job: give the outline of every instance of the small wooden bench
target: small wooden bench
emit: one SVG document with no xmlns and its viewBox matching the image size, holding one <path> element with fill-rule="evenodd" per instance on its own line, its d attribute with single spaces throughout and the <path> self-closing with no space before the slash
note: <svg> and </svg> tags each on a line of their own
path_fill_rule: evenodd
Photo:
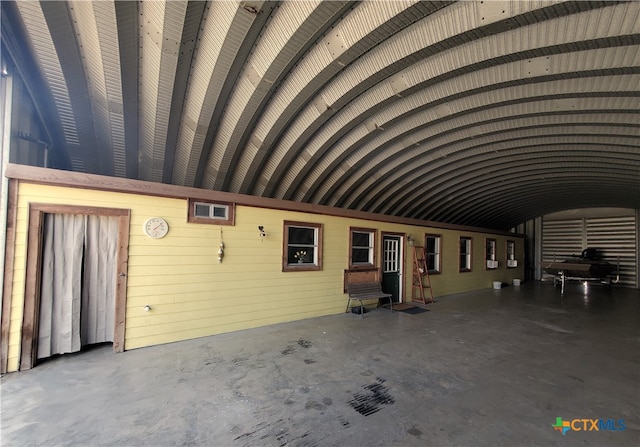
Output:
<svg viewBox="0 0 640 447">
<path fill-rule="evenodd" d="M 361 317 L 364 318 L 364 305 L 363 301 L 366 300 L 378 299 L 378 307 L 380 304 L 380 300 L 384 298 L 389 298 L 389 304 L 391 312 L 393 312 L 391 294 L 385 293 L 382 290 L 380 282 L 359 282 L 355 283 L 351 283 L 347 284 L 349 298 L 347 305 L 346 312 L 348 312 L 352 300 L 356 300 L 360 302 Z"/>
</svg>

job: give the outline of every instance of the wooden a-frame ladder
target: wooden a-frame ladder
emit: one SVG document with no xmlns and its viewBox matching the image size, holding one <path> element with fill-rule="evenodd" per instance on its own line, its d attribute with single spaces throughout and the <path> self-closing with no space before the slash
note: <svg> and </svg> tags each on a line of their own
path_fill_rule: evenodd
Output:
<svg viewBox="0 0 640 447">
<path fill-rule="evenodd" d="M 424 247 L 418 246 L 413 246 L 413 266 L 412 289 L 412 301 L 424 304 L 433 303 L 434 299 L 430 278 L 428 272 L 426 261 L 426 256 Z M 428 301 L 425 293 L 425 289 L 428 289 L 430 298 Z"/>
</svg>

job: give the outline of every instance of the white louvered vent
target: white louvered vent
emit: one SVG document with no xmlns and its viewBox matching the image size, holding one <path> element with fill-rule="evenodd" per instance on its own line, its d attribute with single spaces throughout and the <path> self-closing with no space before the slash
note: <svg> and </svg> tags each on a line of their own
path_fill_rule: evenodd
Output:
<svg viewBox="0 0 640 447">
<path fill-rule="evenodd" d="M 623 216 L 619 217 L 593 218 L 586 218 L 586 247 L 597 248 L 604 261 L 620 266 L 620 283 L 627 286 L 636 287 L 637 263 L 636 255 L 638 248 L 636 245 L 636 222 L 634 216 Z"/>
</svg>

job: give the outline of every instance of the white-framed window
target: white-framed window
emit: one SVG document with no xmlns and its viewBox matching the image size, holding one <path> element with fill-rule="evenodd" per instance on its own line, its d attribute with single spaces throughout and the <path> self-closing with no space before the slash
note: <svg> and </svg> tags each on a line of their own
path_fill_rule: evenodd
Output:
<svg viewBox="0 0 640 447">
<path fill-rule="evenodd" d="M 472 238 L 468 237 L 460 237 L 459 242 L 459 272 L 467 272 L 471 271 L 472 263 L 471 264 L 472 254 Z"/>
<path fill-rule="evenodd" d="M 234 225 L 235 208 L 235 204 L 231 203 L 210 201 L 198 199 L 189 199 L 188 222 L 197 223 L 204 223 L 220 225 Z"/>
<path fill-rule="evenodd" d="M 518 265 L 518 261 L 516 260 L 515 253 L 515 241 L 509 240 L 507 241 L 506 242 L 506 250 L 507 268 L 516 268 Z"/>
<path fill-rule="evenodd" d="M 441 235 L 431 234 L 425 234 L 425 254 L 427 269 L 430 274 L 437 273 L 441 273 L 441 246 L 442 240 Z"/>
<path fill-rule="evenodd" d="M 195 205 L 194 213 L 195 217 L 199 217 L 215 219 L 221 219 L 225 220 L 228 219 L 229 209 L 228 205 L 212 204 L 209 203 L 195 202 L 194 207 Z"/>
<path fill-rule="evenodd" d="M 287 221 L 284 221 L 284 227 L 283 250 L 283 271 L 297 271 L 322 270 L 322 224 Z"/>
<path fill-rule="evenodd" d="M 496 258 L 496 239 L 486 239 L 485 250 L 486 269 L 498 269 L 498 262 Z"/>
<path fill-rule="evenodd" d="M 349 269 L 365 268 L 372 268 L 375 264 L 375 252 L 376 230 L 363 228 L 350 228 L 350 248 Z"/>
</svg>

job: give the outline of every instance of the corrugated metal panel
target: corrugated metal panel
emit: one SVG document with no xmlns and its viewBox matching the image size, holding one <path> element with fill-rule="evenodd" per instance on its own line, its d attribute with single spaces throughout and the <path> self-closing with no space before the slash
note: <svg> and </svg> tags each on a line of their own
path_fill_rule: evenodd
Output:
<svg viewBox="0 0 640 447">
<path fill-rule="evenodd" d="M 432 141 L 434 136 L 443 135 L 448 135 L 451 140 L 468 140 L 470 135 L 481 135 L 488 134 L 488 130 L 482 127 L 482 120 L 474 114 L 457 117 L 453 120 L 437 121 L 431 126 L 425 127 L 425 123 L 432 121 L 424 112 L 419 112 L 403 121 L 403 126 L 414 127 L 415 131 L 405 139 L 415 142 L 426 140 Z M 585 124 L 602 122 L 603 115 L 607 116 L 607 121 L 634 126 L 637 121 L 633 115 L 625 114 L 585 114 L 557 115 L 551 116 L 540 114 L 536 117 L 529 117 L 519 118 L 509 105 L 506 110 L 510 110 L 506 116 L 496 115 L 492 117 L 491 132 L 504 132 L 512 126 L 518 128 L 540 126 L 546 129 L 550 125 L 566 122 L 585 123 Z M 396 102 L 393 106 L 379 113 L 382 118 L 372 118 L 379 121 L 385 122 L 408 112 L 413 108 L 417 109 L 423 104 L 428 102 L 427 89 Z M 329 150 L 323 148 L 323 158 L 338 159 L 337 154 L 344 153 L 344 143 L 339 145 L 335 145 Z M 399 127 L 393 126 L 388 128 L 369 146 L 373 147 L 392 137 L 387 132 L 395 133 Z M 321 168 L 308 173 L 305 177 L 305 183 L 314 182 L 324 174 L 325 166 Z M 332 134 L 323 130 L 307 147 L 314 148 L 321 136 L 323 142 L 330 139 Z M 310 200 L 317 201 L 325 194 L 318 191 Z M 423 158 L 429 154 L 423 154 L 418 162 L 422 164 L 429 160 Z M 477 125 L 472 132 L 468 127 L 475 122 Z M 580 126 L 580 130 L 585 133 L 589 126 Z M 634 128 L 630 127 L 628 132 L 638 132 Z M 362 102 L 360 98 L 353 103 L 358 105 Z M 434 141 L 429 147 L 440 145 Z M 607 132 L 611 134 L 623 134 L 625 133 Z M 481 114 L 485 115 L 492 111 L 486 111 Z M 356 110 L 367 110 L 362 107 Z M 311 191 L 317 191 L 314 186 Z M 464 144 L 473 144 L 468 141 Z"/>
<path fill-rule="evenodd" d="M 317 0 L 312 1 L 298 2 L 283 2 L 274 16 L 269 26 L 263 30 L 260 41 L 252 53 L 251 64 L 255 66 L 261 76 L 263 76 L 272 68 L 274 62 L 282 52 L 286 50 L 287 46 L 291 45 L 292 41 L 301 30 L 299 29 L 302 24 L 308 25 L 309 29 L 305 30 L 308 33 L 311 29 L 321 27 L 324 17 L 322 14 L 314 20 L 308 21 L 315 13 L 321 2 Z M 299 41 L 297 45 L 302 45 Z"/>
<path fill-rule="evenodd" d="M 173 175 L 173 181 L 180 184 L 193 185 L 205 138 L 226 77 L 233 61 L 233 56 L 242 42 L 242 38 L 224 42 L 233 26 L 237 30 L 242 28 L 237 18 L 238 6 L 232 2 L 213 2 L 204 9 L 201 28 L 194 51 L 195 55 L 191 69 L 191 77 L 185 101 L 182 124 L 176 150 L 176 157 Z M 191 127 L 190 132 L 185 132 L 184 127 Z M 248 25 L 250 20 L 244 20 Z"/>
<path fill-rule="evenodd" d="M 395 23 L 395 20 L 406 21 L 404 16 L 397 17 L 398 11 L 405 7 L 409 7 L 410 3 L 399 3 L 383 10 L 376 8 L 375 3 L 360 3 L 353 13 L 346 16 L 335 29 L 338 33 L 345 33 L 347 42 L 361 42 L 369 31 L 373 30 L 370 37 L 377 43 L 384 42 L 384 33 L 382 29 L 377 28 L 387 21 Z M 346 68 L 323 89 L 316 94 L 331 105 L 342 99 L 345 93 L 357 88 L 359 83 L 375 72 L 372 64 L 367 64 L 366 60 L 357 60 Z M 304 135 L 304 130 L 318 126 L 319 116 L 311 100 L 305 108 L 312 109 L 313 125 L 297 126 L 293 125 L 291 129 L 298 128 L 302 129 L 301 133 L 289 135 L 288 140 L 296 143 L 285 145 L 281 143 L 271 150 L 270 159 L 274 163 L 266 163 L 267 168 L 273 166 L 278 167 L 280 172 L 285 171 L 292 163 L 296 151 L 302 150 L 302 143 L 297 139 Z M 278 174 L 261 169 L 262 176 L 271 179 L 271 188 L 267 188 L 267 193 L 274 194 L 282 173 Z M 303 78 L 298 81 L 297 87 L 301 90 L 311 81 Z M 296 177 L 297 172 L 292 175 L 286 175 L 292 182 Z M 378 47 L 374 47 L 371 52 L 378 51 L 378 60 L 382 57 L 379 53 Z M 327 51 L 318 46 L 312 51 Z M 400 58 L 401 54 L 393 54 L 392 59 Z M 282 194 L 283 188 L 278 188 L 276 195 Z M 271 117 L 281 116 L 275 110 Z M 284 181 L 283 184 L 287 187 L 291 183 Z M 350 51 L 344 54 L 356 54 Z M 368 52 L 367 58 L 373 57 Z M 407 49 L 403 49 L 402 53 L 406 53 Z M 320 73 L 320 67 L 315 67 Z M 332 75 L 332 71 L 325 74 Z M 427 14 L 428 10 L 422 12 Z M 289 134 L 293 133 L 289 130 Z"/>
<path fill-rule="evenodd" d="M 236 126 L 246 126 L 251 118 L 244 115 L 244 111 L 261 81 L 264 73 L 257 71 L 255 61 L 252 61 L 254 46 L 260 43 L 260 36 L 264 30 L 265 23 L 243 9 L 242 5 L 238 5 L 241 9 L 238 16 L 250 21 L 250 26 L 242 26 L 238 29 L 230 28 L 229 33 L 232 42 L 241 37 L 243 41 L 256 43 L 250 47 L 238 47 L 244 50 L 243 54 L 236 53 L 235 57 L 241 62 L 243 68 L 230 92 L 225 105 L 225 113 L 221 115 L 220 121 L 216 124 L 218 130 L 207 160 L 202 182 L 202 186 L 208 189 L 221 189 L 230 165 L 229 154 L 233 155 L 240 148 L 230 145 Z M 272 14 L 277 14 L 277 9 L 272 6 L 265 6 L 259 15 L 272 21 Z M 252 26 L 255 21 L 259 26 Z"/>
<path fill-rule="evenodd" d="M 166 152 L 174 89 L 183 87 L 176 85 L 179 56 L 178 48 L 181 41 L 187 8 L 187 4 L 180 2 L 167 2 L 165 9 L 162 23 L 161 42 L 158 49 L 160 61 L 158 77 L 157 106 L 155 117 L 155 129 L 153 147 L 152 181 L 161 182 L 163 178 L 164 160 Z"/>
<path fill-rule="evenodd" d="M 280 155 L 284 155 L 284 149 L 278 150 L 281 148 L 290 147 L 295 141 L 295 136 L 304 131 L 305 124 L 312 122 L 315 117 L 317 117 L 317 109 L 309 107 L 302 111 L 296 120 L 296 121 L 288 130 L 281 140 L 276 148 L 271 148 L 271 154 L 261 171 L 264 178 L 271 179 L 274 173 L 279 166 L 281 161 Z M 263 183 L 255 186 L 255 193 L 262 194 L 267 186 L 268 185 Z"/>
<path fill-rule="evenodd" d="M 574 85 L 579 84 L 581 89 L 591 89 L 591 91 L 601 91 L 606 90 L 607 86 L 590 86 L 582 82 L 577 84 L 574 79 L 566 82 L 557 81 L 552 84 L 513 87 L 509 89 L 503 89 L 493 90 L 489 93 L 473 97 L 477 103 L 470 104 L 471 98 L 467 96 L 446 105 L 453 111 L 464 110 L 474 107 L 486 107 L 488 103 L 494 103 L 503 102 L 519 98 L 527 98 L 537 96 L 553 94 L 549 89 L 550 85 L 557 94 L 566 93 L 565 86 L 569 84 Z M 446 53 L 450 58 L 434 64 L 434 61 L 422 62 L 421 66 L 422 72 L 428 74 L 432 67 L 437 67 L 440 72 L 452 69 L 461 64 L 468 64 L 475 60 L 481 61 L 485 57 L 496 57 L 505 48 L 500 48 L 496 45 L 492 45 L 486 39 L 479 41 L 474 41 Z M 436 92 L 441 96 L 447 92 L 458 92 L 466 90 L 464 83 L 460 84 L 461 79 L 457 79 L 435 85 Z M 485 72 L 483 78 L 477 75 L 476 85 L 485 85 L 490 82 L 494 72 L 504 72 L 504 67 L 500 66 Z M 339 78 L 333 85 L 338 89 L 333 96 L 330 95 L 330 90 L 325 91 L 325 95 L 332 97 L 342 97 L 348 89 L 353 89 L 353 85 L 344 85 L 340 89 Z M 512 51 L 522 51 L 537 44 L 536 39 L 518 39 L 520 46 Z M 375 108 L 375 104 L 364 107 L 364 103 L 361 99 L 372 94 L 375 90 L 371 89 L 366 92 L 356 100 L 362 103 L 360 110 L 366 111 Z M 379 114 L 388 115 L 378 121 L 385 122 L 390 121 L 393 110 L 385 105 Z M 516 34 L 521 32 L 520 29 L 500 34 L 503 41 L 511 41 Z M 370 64 L 376 66 L 384 62 L 374 63 L 376 51 L 381 51 L 382 46 L 366 55 Z M 350 73 L 348 79 L 365 79 L 367 75 L 366 70 L 359 74 Z M 436 109 L 428 111 L 432 121 L 440 120 L 441 116 Z M 283 190 L 288 190 L 291 186 L 283 179 L 281 184 L 278 188 L 278 197 Z M 341 142 L 330 149 L 342 153 L 348 150 Z M 319 169 L 308 173 L 304 172 L 304 177 L 323 175 L 323 171 Z M 316 142 L 319 132 L 311 142 L 307 143 L 306 147 L 321 146 Z M 535 108 L 535 102 L 529 101 L 521 105 L 523 109 L 529 107 Z M 469 58 L 460 57 L 460 53 L 465 48 L 469 49 Z M 423 95 L 433 101 L 434 97 L 427 90 Z M 367 174 L 360 176 L 350 176 L 352 180 L 360 178 L 367 178 Z M 492 48 L 492 53 L 488 55 L 482 55 L 487 48 Z M 362 67 L 354 66 L 353 70 L 363 69 Z M 424 125 L 424 117 L 421 115 L 421 125 Z M 377 98 L 378 104 L 385 98 Z M 317 188 L 310 188 L 309 191 L 313 192 Z M 447 12 L 454 9 L 447 8 Z M 399 38 L 395 36 L 391 40 Z M 487 130 L 481 130 L 484 134 Z M 295 178 L 288 175 L 287 178 Z M 633 90 L 632 85 L 628 88 Z M 315 197 L 322 197 L 316 194 Z M 567 20 L 563 18 L 557 20 Z M 508 39 L 510 34 L 512 39 Z M 437 55 L 442 59 L 442 55 Z M 629 82 L 633 82 L 630 78 Z M 404 126 L 412 126 L 408 124 Z"/>
<path fill-rule="evenodd" d="M 533 1 L 477 2 L 391 2 L 138 2 L 127 8 L 120 2 L 3 2 L 2 7 L 17 19 L 15 53 L 25 53 L 36 93 L 41 87 L 39 65 L 50 91 L 43 117 L 57 108 L 56 127 L 66 131 L 67 141 L 55 142 L 74 160 L 73 169 L 96 172 L 111 161 L 103 156 L 113 151 L 116 175 L 122 175 L 124 164 L 130 177 L 228 190 L 464 224 L 511 227 L 540 213 L 578 205 L 635 204 L 638 200 L 638 67 L 640 63 L 640 3 Z M 123 153 L 123 131 L 129 152 Z"/>
<path fill-rule="evenodd" d="M 141 58 L 146 61 L 142 65 L 140 87 L 141 101 L 140 105 L 141 145 L 141 159 L 139 167 L 142 179 L 161 182 L 163 175 L 164 157 L 171 106 L 172 94 L 166 94 L 173 91 L 177 65 L 178 55 L 173 51 L 165 51 L 176 42 L 180 42 L 187 4 L 180 2 L 143 2 L 140 7 L 141 41 L 142 45 L 140 50 Z"/>
<path fill-rule="evenodd" d="M 583 249 L 584 243 L 583 229 L 584 225 L 583 219 L 553 220 L 548 220 L 543 218 L 542 233 L 542 262 L 561 261 L 575 255 L 580 255 Z"/>
<path fill-rule="evenodd" d="M 537 109 L 541 111 L 550 106 L 553 100 L 534 102 L 534 106 L 527 103 L 527 108 L 521 104 L 516 104 L 495 109 L 502 117 L 496 116 L 490 118 L 494 119 L 507 119 L 515 117 L 519 115 L 527 115 Z M 417 158 L 416 162 L 420 164 L 420 169 L 413 172 L 410 177 L 404 179 L 405 183 L 412 183 L 417 182 L 420 187 L 416 189 L 416 194 L 423 194 L 419 191 L 429 190 L 432 187 L 431 180 L 428 176 L 426 170 L 431 169 L 429 165 L 424 163 L 424 159 Z M 621 104 L 618 98 L 608 98 L 606 102 L 609 106 L 605 106 L 601 101 L 594 101 L 593 98 L 586 98 L 581 100 L 582 107 L 587 110 L 594 110 L 601 108 L 610 110 Z M 470 124 L 483 122 L 491 111 L 484 111 L 478 108 L 473 114 L 469 114 L 462 117 L 460 119 Z M 393 153 L 392 157 L 386 159 L 382 158 L 386 171 L 393 167 L 397 168 L 396 159 L 398 156 L 398 147 L 391 147 L 385 150 L 389 153 Z M 368 142 L 367 145 L 372 148 L 377 147 L 385 140 L 389 140 L 388 132 L 393 132 L 395 128 L 389 128 L 377 136 L 377 142 Z M 367 174 L 362 171 L 345 179 L 343 180 L 353 183 L 367 178 Z M 379 200 L 388 204 L 397 203 L 397 197 L 390 201 L 388 197 L 394 197 L 392 190 L 394 186 L 390 184 L 385 184 L 389 188 L 387 197 Z M 458 127 L 459 122 L 455 122 L 449 123 L 446 121 L 438 124 L 440 126 L 451 129 Z M 420 132 L 428 138 L 428 134 L 433 132 L 433 128 L 425 127 Z M 457 152 L 459 149 L 455 146 L 447 149 L 447 153 Z M 564 137 L 566 143 L 571 143 L 571 137 Z M 626 144 L 631 144 L 631 149 L 635 144 L 633 140 Z M 500 147 L 494 146 L 491 150 L 501 149 Z M 513 145 L 513 143 L 509 143 L 504 149 Z M 416 197 L 406 199 L 414 201 Z M 422 118 L 427 122 L 430 118 Z M 336 145 L 333 148 L 334 150 L 340 146 Z M 459 177 L 460 173 L 454 174 Z M 555 143 L 550 141 L 552 145 Z M 425 183 L 425 179 L 429 180 Z M 344 202 L 348 205 L 349 202 Z"/>
<path fill-rule="evenodd" d="M 211 189 L 221 189 L 215 185 L 219 185 L 223 181 L 228 167 L 228 160 L 223 167 L 224 156 L 227 150 L 235 129 L 237 125 L 246 124 L 246 118 L 243 120 L 243 113 L 247 104 L 251 98 L 256 89 L 245 72 L 241 77 L 236 84 L 231 101 L 228 104 L 222 121 L 219 125 L 219 130 L 218 135 L 208 161 L 207 168 L 203 182 L 203 187 Z"/>
<path fill-rule="evenodd" d="M 343 179 L 346 183 L 355 184 L 366 179 L 369 171 L 378 169 L 384 164 L 389 169 L 401 169 L 403 163 L 412 158 L 414 166 L 408 166 L 407 169 L 420 168 L 423 174 L 425 169 L 430 169 L 431 165 L 425 164 L 424 151 L 435 146 L 437 141 L 430 141 L 428 145 L 421 146 L 417 148 L 411 147 L 404 149 L 404 142 L 396 143 L 384 148 L 385 141 L 390 141 L 394 135 L 394 129 L 384 130 L 379 137 L 364 144 L 354 145 L 353 155 L 347 158 L 355 165 L 362 156 L 370 154 L 374 148 L 378 148 L 378 154 L 366 163 L 362 164 L 359 169 L 360 174 Z M 547 137 L 537 137 L 529 132 L 520 132 L 522 138 L 518 139 L 517 134 L 495 134 L 491 137 L 493 146 L 484 149 L 491 157 L 495 156 L 495 151 L 501 148 L 495 144 L 498 138 L 503 139 L 509 143 L 503 149 L 510 147 L 516 147 L 530 145 L 538 146 L 572 144 L 577 142 L 575 136 L 554 135 Z M 471 141 L 465 136 L 454 145 L 445 146 L 447 155 L 457 152 L 466 146 L 482 144 L 482 138 Z M 587 145 L 600 144 L 606 147 L 607 141 L 611 141 L 608 136 L 585 135 L 579 138 L 580 143 Z M 626 138 L 620 137 L 616 138 L 618 144 L 633 147 L 635 138 L 630 136 Z M 459 179 L 459 173 L 455 174 Z M 446 144 L 444 141 L 439 144 Z"/>
<path fill-rule="evenodd" d="M 586 231 L 587 247 L 597 248 L 604 260 L 615 265 L 619 262 L 620 270 L 620 284 L 626 285 L 632 287 L 637 287 L 636 279 L 637 275 L 636 255 L 638 248 L 636 245 L 636 225 L 635 216 L 625 216 L 621 217 L 597 218 L 586 218 Z"/>
<path fill-rule="evenodd" d="M 196 51 L 198 39 L 200 35 L 202 21 L 206 19 L 205 12 L 209 5 L 204 2 L 189 2 L 183 18 L 183 24 L 179 40 L 164 39 L 162 51 L 177 58 L 176 69 L 171 95 L 170 112 L 168 124 L 163 167 L 163 182 L 174 181 L 173 176 L 178 160 L 185 161 L 179 152 L 178 146 L 182 134 L 186 134 L 190 142 L 193 138 L 194 132 L 197 128 L 195 119 L 191 116 L 185 116 L 187 112 L 187 103 L 192 80 L 196 78 L 194 74 L 194 62 L 197 58 Z"/>
<path fill-rule="evenodd" d="M 433 158 L 427 166 L 417 169 L 415 165 L 410 164 L 394 170 L 387 184 L 375 186 L 365 193 L 370 197 L 376 197 L 386 189 L 388 194 L 397 194 L 396 205 L 419 207 L 420 199 L 428 201 L 430 210 L 436 206 L 439 198 L 446 197 L 456 188 L 456 184 L 473 179 L 483 172 L 487 166 L 494 166 L 506 174 L 519 171 L 532 172 L 539 163 L 554 163 L 558 166 L 574 166 L 575 160 L 581 158 L 591 160 L 595 165 L 606 161 L 611 154 L 606 154 L 608 148 L 604 147 L 585 150 L 578 146 L 566 148 L 562 154 L 558 154 L 556 145 L 529 147 L 512 148 L 497 155 L 492 147 L 493 143 L 488 139 L 486 145 L 478 146 L 486 152 L 473 155 L 474 140 L 462 143 L 470 149 L 446 156 Z M 409 177 L 413 182 L 417 182 L 417 193 L 407 194 L 399 183 Z M 628 153 L 625 158 L 624 152 L 616 153 L 616 157 L 620 157 L 620 165 L 634 164 L 632 148 L 628 148 Z M 383 203 L 383 198 L 367 204 L 377 207 Z M 426 182 L 419 181 L 421 175 L 426 178 Z M 513 187 L 517 184 L 517 180 L 509 184 Z M 402 199 L 403 193 L 407 197 Z"/>
<path fill-rule="evenodd" d="M 369 91 L 367 95 L 364 95 L 343 109 L 336 116 L 329 120 L 324 125 L 305 146 L 304 151 L 312 156 L 321 153 L 321 157 L 316 160 L 314 164 L 315 169 L 305 175 L 300 181 L 310 185 L 320 175 L 324 172 L 331 162 L 346 152 L 343 148 L 357 144 L 359 140 L 370 135 L 365 123 L 357 126 L 341 138 L 338 144 L 329 150 L 325 149 L 325 144 L 329 141 L 338 133 L 342 133 L 344 127 L 352 122 L 358 122 L 358 115 L 367 110 L 374 110 L 375 106 L 385 97 L 393 96 L 393 92 L 389 83 L 384 83 Z M 276 193 L 276 197 L 283 197 L 288 194 L 288 189 L 300 174 L 301 170 L 287 169 L 294 174 L 282 179 Z M 374 124 L 383 125 L 384 121 L 378 121 Z M 357 154 L 352 156 L 358 158 Z M 292 162 L 291 167 L 296 162 Z M 366 155 L 367 149 L 364 149 Z"/>
<path fill-rule="evenodd" d="M 305 76 L 315 76 L 334 61 L 332 57 L 322 59 L 321 53 L 328 53 L 322 45 L 312 45 L 318 41 L 319 35 L 332 26 L 348 4 L 344 2 L 322 2 L 312 11 L 308 11 L 304 14 L 300 3 L 288 4 L 282 6 L 273 22 L 283 22 L 280 28 L 284 29 L 297 21 L 301 22 L 300 28 L 288 38 L 287 44 L 269 67 L 265 74 L 266 81 L 273 81 L 273 87 L 267 86 L 269 95 L 274 95 L 276 100 L 269 98 L 269 103 L 264 105 L 264 109 L 255 111 L 261 115 L 256 124 L 257 134 L 253 128 L 245 130 L 263 142 L 268 136 L 268 132 L 275 123 L 283 120 L 282 111 L 300 99 L 294 96 L 309 86 L 313 79 Z M 238 169 L 233 174 L 230 191 L 242 191 L 250 186 L 251 180 L 262 167 L 262 161 L 272 156 L 273 151 L 267 150 L 270 141 L 266 141 L 256 156 L 250 159 L 244 153 L 242 165 L 247 166 L 248 170 Z M 294 55 L 296 59 L 307 51 L 306 59 L 314 59 L 325 62 L 315 65 L 311 71 L 292 64 Z M 320 101 L 328 106 L 330 102 L 321 96 Z M 340 52 L 345 51 L 344 45 L 340 45 Z M 332 33 L 339 33 L 338 29 L 332 28 Z M 278 85 L 285 79 L 284 86 Z M 303 103 L 309 98 L 302 98 Z"/>
<path fill-rule="evenodd" d="M 144 180 L 149 180 L 153 179 L 154 150 L 156 122 L 155 118 L 158 107 L 159 75 L 162 52 L 161 51 L 161 40 L 162 20 L 164 13 L 164 4 L 160 2 L 141 2 L 139 7 L 140 45 L 139 56 L 144 63 L 140 64 L 139 93 L 139 144 L 140 148 L 139 177 Z M 160 173 L 156 169 L 156 174 Z"/>
<path fill-rule="evenodd" d="M 316 188 L 316 180 L 322 175 L 324 180 L 324 176 L 334 175 L 337 170 L 339 176 L 344 174 L 352 166 L 343 160 L 342 155 L 339 151 L 325 150 L 324 145 L 317 149 L 310 144 L 307 149 L 314 155 L 323 150 L 322 156 L 315 161 L 315 165 L 319 168 L 308 172 L 308 174 L 303 176 L 299 184 L 305 191 L 303 195 L 297 193 L 293 196 L 295 200 L 307 201 L 310 196 L 314 202 L 316 195 L 321 198 L 334 183 L 330 180 L 326 180 Z M 344 137 L 343 141 L 357 142 L 370 133 L 362 124 Z M 321 141 L 330 143 L 332 135 L 340 131 L 334 128 L 333 120 L 328 125 L 323 128 L 322 133 L 327 133 L 326 137 L 322 135 Z M 295 177 L 291 182 L 283 181 L 278 192 L 281 196 L 290 195 L 285 188 L 295 183 Z M 304 171 L 297 171 L 299 178 L 299 173 Z"/>
<path fill-rule="evenodd" d="M 88 87 L 93 99 L 91 103 L 93 111 L 94 123 L 98 136 L 96 144 L 109 160 L 113 174 L 120 177 L 126 176 L 126 163 L 124 137 L 124 121 L 121 82 L 120 57 L 118 49 L 118 40 L 115 10 L 113 3 L 102 2 L 100 3 L 76 2 L 70 11 L 77 29 L 79 46 L 83 58 Z"/>
<path fill-rule="evenodd" d="M 67 144 L 80 144 L 66 81 L 50 34 L 40 6 L 38 2 L 16 2 L 29 35 L 40 66 L 43 71 L 54 98 Z M 73 167 L 77 167 L 80 163 L 75 163 Z"/>
<path fill-rule="evenodd" d="M 94 114 L 92 105 L 93 99 L 89 83 L 87 82 L 86 63 L 81 51 L 82 49 L 77 42 L 77 31 L 71 14 L 71 6 L 61 2 L 43 2 L 42 7 L 56 50 L 57 55 L 63 68 L 64 75 L 75 120 L 78 137 L 79 145 L 84 152 L 85 164 L 90 171 L 106 175 L 113 175 L 113 169 L 110 149 L 105 150 L 97 141 L 105 136 L 99 134 L 100 129 L 95 126 Z M 90 157 L 88 148 L 92 148 L 94 152 Z M 101 110 L 102 106 L 96 106 L 95 111 Z"/>
<path fill-rule="evenodd" d="M 281 117 L 273 112 L 273 106 L 280 108 L 289 98 L 279 96 L 280 82 L 289 75 L 289 71 L 294 67 L 292 63 L 301 53 L 306 53 L 317 38 L 317 34 L 334 22 L 344 3 L 340 2 L 329 2 L 305 3 L 286 3 L 281 5 L 272 23 L 266 30 L 260 42 L 266 42 L 257 47 L 252 59 L 259 71 L 262 70 L 264 79 L 260 88 L 253 96 L 250 104 L 246 107 L 245 114 L 254 113 L 254 119 L 248 122 L 254 126 L 236 129 L 236 138 L 229 143 L 241 150 L 240 144 L 246 146 L 246 140 L 255 139 L 262 140 L 255 131 L 255 125 L 259 129 L 265 129 L 265 120 L 272 121 Z M 253 177 L 259 168 L 256 164 L 256 160 L 263 160 L 267 152 L 265 147 L 261 147 L 259 151 L 250 151 L 240 154 L 229 154 L 227 158 L 239 157 L 239 163 L 227 176 L 228 190 L 238 193 L 242 188 L 247 176 Z M 277 96 L 278 101 L 272 101 L 273 94 Z M 277 37 L 269 38 L 276 31 Z M 273 104 L 266 105 L 263 101 L 268 101 Z"/>
<path fill-rule="evenodd" d="M 584 248 L 596 248 L 604 261 L 614 264 L 620 263 L 620 284 L 625 286 L 636 287 L 637 268 L 636 225 L 635 216 L 592 217 L 575 219 L 555 220 L 543 219 L 542 232 L 542 262 L 561 261 L 581 253 Z"/>
</svg>

